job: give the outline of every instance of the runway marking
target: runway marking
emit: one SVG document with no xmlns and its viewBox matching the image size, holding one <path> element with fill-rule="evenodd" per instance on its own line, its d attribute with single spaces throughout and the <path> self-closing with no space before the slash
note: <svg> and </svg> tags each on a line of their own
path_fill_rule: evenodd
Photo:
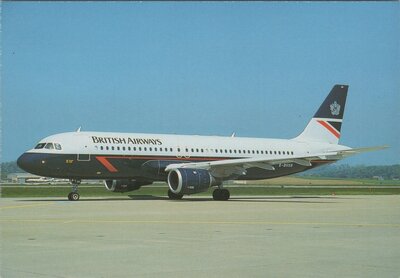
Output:
<svg viewBox="0 0 400 278">
<path fill-rule="evenodd" d="M 389 224 L 387 223 L 351 223 L 307 222 L 283 222 L 261 221 L 182 221 L 150 220 L 77 220 L 71 219 L 67 220 L 49 219 L 0 219 L 0 222 L 23 223 L 31 222 L 44 223 L 73 224 L 142 224 L 176 224 L 197 225 L 195 224 L 206 225 L 303 225 L 308 226 L 312 225 L 329 226 L 338 226 L 361 227 L 377 227 L 400 228 L 400 223 Z"/>
<path fill-rule="evenodd" d="M 22 205 L 8 206 L 0 207 L 0 211 L 2 209 L 11 209 L 20 208 L 33 207 L 46 206 L 53 205 L 56 203 L 52 202 L 51 203 L 47 203 L 35 204 Z"/>
</svg>

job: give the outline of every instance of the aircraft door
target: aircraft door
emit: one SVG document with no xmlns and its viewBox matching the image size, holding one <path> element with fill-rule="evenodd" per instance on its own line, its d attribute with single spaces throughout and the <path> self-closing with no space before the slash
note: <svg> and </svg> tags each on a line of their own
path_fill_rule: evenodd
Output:
<svg viewBox="0 0 400 278">
<path fill-rule="evenodd" d="M 87 161 L 87 162 L 91 160 L 91 155 L 89 154 L 77 154 L 77 161 L 83 161 L 81 162 Z"/>
</svg>

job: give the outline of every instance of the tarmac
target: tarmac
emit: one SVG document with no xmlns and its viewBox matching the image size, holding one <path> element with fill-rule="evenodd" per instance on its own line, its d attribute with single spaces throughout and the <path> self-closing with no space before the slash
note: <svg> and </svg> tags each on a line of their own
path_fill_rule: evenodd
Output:
<svg viewBox="0 0 400 278">
<path fill-rule="evenodd" d="M 164 197 L 140 196 L 130 198 L 117 196 L 113 198 L 83 198 L 77 202 L 66 201 L 66 198 L 0 198 L 1 252 L 0 277 L 11 277 L 400 277 L 400 195 L 374 196 L 335 196 L 313 197 L 278 196 L 234 197 L 228 202 L 213 201 L 208 197 L 190 197 L 180 201 L 171 201 Z"/>
</svg>

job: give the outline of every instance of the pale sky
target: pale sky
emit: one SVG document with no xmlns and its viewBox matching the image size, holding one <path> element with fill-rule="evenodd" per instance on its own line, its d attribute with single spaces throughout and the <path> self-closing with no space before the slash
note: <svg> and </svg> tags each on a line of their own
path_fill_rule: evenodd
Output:
<svg viewBox="0 0 400 278">
<path fill-rule="evenodd" d="M 334 84 L 349 84 L 349 90 L 340 144 L 359 147 L 389 144 L 391 149 L 357 156 L 343 161 L 350 164 L 400 164 L 400 91 L 400 50 L 399 45 L 400 15 L 398 2 L 279 3 L 275 2 L 147 2 L 2 2 L 1 27 L 2 161 L 12 161 L 42 138 L 52 134 L 74 130 L 81 126 L 84 131 L 100 131 L 226 135 L 236 132 L 237 136 L 256 137 L 293 138 L 301 132 L 331 89 Z"/>
</svg>

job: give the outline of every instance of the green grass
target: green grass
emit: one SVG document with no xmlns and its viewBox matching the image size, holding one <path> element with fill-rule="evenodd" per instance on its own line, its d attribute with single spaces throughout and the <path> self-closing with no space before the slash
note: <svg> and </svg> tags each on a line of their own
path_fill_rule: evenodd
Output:
<svg viewBox="0 0 400 278">
<path fill-rule="evenodd" d="M 258 186 L 244 185 L 240 187 L 228 187 L 231 193 L 231 196 L 252 195 L 256 196 L 265 195 L 322 195 L 387 195 L 400 194 L 400 188 L 327 188 L 298 188 L 292 187 L 290 188 L 284 187 Z M 65 197 L 71 191 L 69 187 L 63 187 L 55 185 L 39 187 L 34 185 L 28 186 L 17 186 L 3 187 L 1 191 L 1 196 L 6 198 L 11 197 Z M 80 187 L 79 190 L 81 197 L 116 197 L 134 195 L 166 196 L 168 187 L 166 186 L 152 187 L 143 187 L 139 190 L 125 193 L 115 193 L 107 191 L 104 187 L 100 186 Z M 195 195 L 202 196 L 211 196 L 213 189 L 211 189 L 206 192 Z"/>
<path fill-rule="evenodd" d="M 321 180 L 322 181 L 328 180 L 332 182 L 331 186 L 335 186 L 334 181 L 341 181 L 356 182 L 360 183 L 361 186 L 368 185 L 373 185 L 380 186 L 378 185 L 389 186 L 399 186 L 400 184 L 400 180 L 383 180 L 371 179 L 363 178 L 365 179 L 349 178 L 335 178 L 327 177 L 307 176 L 296 176 L 296 178 L 304 180 L 317 181 Z M 356 186 L 355 183 L 354 186 Z"/>
</svg>

